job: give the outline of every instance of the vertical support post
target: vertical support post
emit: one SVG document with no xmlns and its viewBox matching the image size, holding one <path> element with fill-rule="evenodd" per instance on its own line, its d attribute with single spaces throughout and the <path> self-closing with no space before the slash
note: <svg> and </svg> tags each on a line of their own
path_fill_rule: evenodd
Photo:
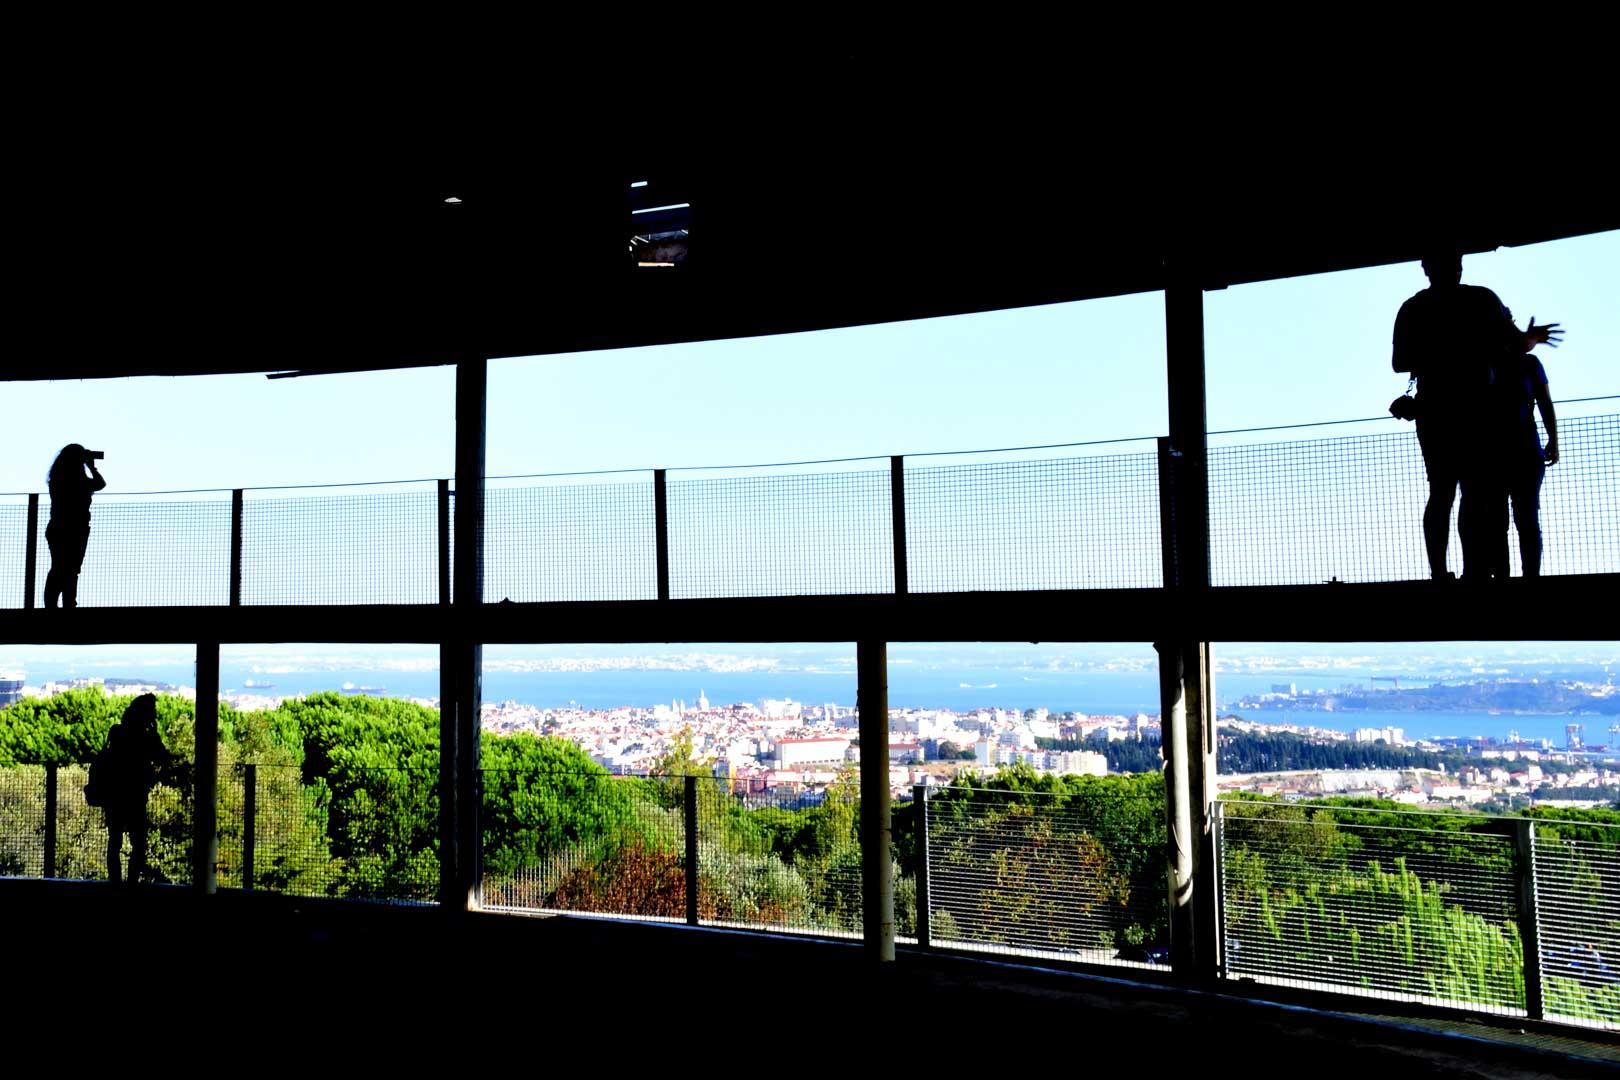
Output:
<svg viewBox="0 0 1620 1080">
<path fill-rule="evenodd" d="M 891 456 L 891 514 L 893 533 L 893 556 L 895 591 L 897 595 L 906 595 L 909 591 L 904 481 L 904 458 L 900 455 Z"/>
<path fill-rule="evenodd" d="M 1169 453 L 1174 459 L 1174 540 L 1179 570 L 1177 583 L 1188 588 L 1208 588 L 1210 581 L 1206 390 L 1204 344 L 1203 289 L 1190 264 L 1171 258 L 1166 263 L 1165 299 L 1169 438 Z"/>
<path fill-rule="evenodd" d="M 217 848 L 217 777 L 219 730 L 219 684 L 220 648 L 218 642 L 198 643 L 196 654 L 196 691 L 194 741 L 194 763 L 193 860 L 192 873 L 194 890 L 203 894 L 213 894 L 217 888 L 216 862 Z"/>
<path fill-rule="evenodd" d="M 917 869 L 916 874 L 916 936 L 919 947 L 926 948 L 931 947 L 931 895 L 929 881 L 930 842 L 928 816 L 929 786 L 924 783 L 914 786 L 914 801 L 916 820 Z"/>
<path fill-rule="evenodd" d="M 58 827 L 58 764 L 49 762 L 46 766 L 45 780 L 46 784 L 45 796 L 44 847 L 42 877 L 46 879 L 56 878 Z"/>
<path fill-rule="evenodd" d="M 234 489 L 232 495 L 231 547 L 229 604 L 233 607 L 241 607 L 242 599 L 243 513 L 243 489 Z"/>
<path fill-rule="evenodd" d="M 686 924 L 693 926 L 699 925 L 700 878 L 699 873 L 699 834 L 697 776 L 688 775 L 683 778 L 684 784 L 685 882 L 685 908 Z"/>
<path fill-rule="evenodd" d="M 451 500 L 450 483 L 448 479 L 440 479 L 437 483 L 437 532 L 438 604 L 449 605 L 452 599 L 451 580 Z"/>
<path fill-rule="evenodd" d="M 27 609 L 34 607 L 38 556 L 38 535 L 39 497 L 38 493 L 31 493 L 28 500 L 27 527 L 25 542 L 24 596 L 23 607 Z"/>
<path fill-rule="evenodd" d="M 1539 906 L 1535 868 L 1536 841 L 1533 820 L 1528 818 L 1511 819 L 1515 844 L 1515 870 L 1518 888 L 1518 917 L 1522 947 L 1527 1011 L 1530 1020 L 1545 1019 L 1542 954 L 1539 938 Z"/>
<path fill-rule="evenodd" d="M 667 503 L 666 469 L 655 469 L 654 474 L 656 562 L 657 599 L 667 601 L 670 597 L 668 518 Z"/>
<path fill-rule="evenodd" d="M 441 835 L 441 903 L 451 911 L 477 910 L 481 902 L 481 834 L 479 818 L 479 785 L 482 644 L 478 631 L 483 598 L 484 489 L 487 361 L 475 360 L 458 362 L 456 376 L 456 434 L 453 593 L 453 615 L 441 652 L 440 790 Z"/>
<path fill-rule="evenodd" d="M 251 763 L 244 766 L 243 774 L 244 792 L 244 820 L 242 866 L 242 889 L 247 892 L 255 889 L 256 826 L 257 794 L 257 765 Z"/>
<path fill-rule="evenodd" d="M 1203 290 L 1194 264 L 1175 254 L 1165 262 L 1165 308 L 1169 434 L 1159 444 L 1161 518 L 1165 588 L 1173 600 L 1158 648 L 1160 661 L 1162 746 L 1166 761 L 1167 852 L 1172 964 L 1180 976 L 1199 982 L 1215 979 L 1220 969 L 1219 893 L 1214 831 L 1215 735 L 1208 643 L 1202 640 L 1210 572 L 1206 394 L 1204 352 Z"/>
<path fill-rule="evenodd" d="M 857 643 L 857 666 L 860 749 L 860 819 L 863 898 L 863 935 L 868 957 L 877 963 L 891 963 L 895 960 L 889 775 L 888 696 L 885 641 L 864 639 Z"/>
</svg>

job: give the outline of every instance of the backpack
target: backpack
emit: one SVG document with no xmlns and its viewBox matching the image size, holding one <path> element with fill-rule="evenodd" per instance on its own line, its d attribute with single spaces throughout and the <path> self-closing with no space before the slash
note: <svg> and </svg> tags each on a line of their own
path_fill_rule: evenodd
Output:
<svg viewBox="0 0 1620 1080">
<path fill-rule="evenodd" d="M 119 745 L 122 741 L 121 727 L 114 727 L 110 732 L 106 743 L 91 761 L 84 791 L 86 804 L 93 807 L 105 807 L 113 794 L 112 790 L 117 781 Z"/>
</svg>

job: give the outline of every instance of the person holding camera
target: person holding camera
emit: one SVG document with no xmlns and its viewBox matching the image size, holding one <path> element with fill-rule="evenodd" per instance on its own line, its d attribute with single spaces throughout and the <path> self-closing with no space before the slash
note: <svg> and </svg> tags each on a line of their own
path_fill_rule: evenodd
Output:
<svg viewBox="0 0 1620 1080">
<path fill-rule="evenodd" d="M 90 510 L 92 495 L 107 486 L 95 463 L 105 455 L 98 451 L 88 451 L 79 444 L 69 444 L 60 451 L 49 471 L 50 516 L 45 533 L 51 556 L 51 565 L 44 584 L 44 603 L 46 608 L 55 608 L 59 597 L 63 608 L 77 607 L 78 578 L 87 547 L 91 519 Z"/>
<path fill-rule="evenodd" d="M 1495 552 L 1507 531 L 1507 497 L 1495 447 L 1499 435 L 1493 389 L 1498 368 L 1541 344 L 1558 344 L 1562 332 L 1555 323 L 1537 327 L 1533 318 L 1525 332 L 1517 329 L 1507 308 L 1490 288 L 1461 285 L 1462 259 L 1456 248 L 1443 246 L 1426 254 L 1421 263 L 1431 285 L 1404 302 L 1394 325 L 1392 368 L 1410 374 L 1418 390 L 1414 400 L 1396 415 L 1415 420 L 1430 492 L 1422 518 L 1426 552 L 1434 580 L 1449 578 L 1446 561 L 1452 507 L 1461 488 L 1458 528 L 1463 550 L 1464 578 L 1476 580 L 1501 575 Z"/>
</svg>

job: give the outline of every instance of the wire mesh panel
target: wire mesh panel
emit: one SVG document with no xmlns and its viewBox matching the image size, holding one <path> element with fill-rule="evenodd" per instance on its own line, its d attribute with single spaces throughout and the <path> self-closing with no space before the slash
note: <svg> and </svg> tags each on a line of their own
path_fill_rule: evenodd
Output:
<svg viewBox="0 0 1620 1080">
<path fill-rule="evenodd" d="M 46 769 L 42 766 L 25 765 L 0 767 L 0 876 L 39 877 L 44 873 L 46 786 Z"/>
<path fill-rule="evenodd" d="M 796 790 L 751 791 L 731 780 L 702 777 L 695 784 L 699 825 L 699 918 L 705 924 L 859 937 L 862 932 L 863 884 L 856 784 L 837 784 L 812 796 Z"/>
<path fill-rule="evenodd" d="M 1550 1019 L 1589 1024 L 1612 1030 L 1620 1029 L 1620 826 L 1590 823 L 1537 821 L 1535 855 L 1537 906 L 1545 1011 Z"/>
<path fill-rule="evenodd" d="M 484 907 L 501 910 L 607 914 L 663 921 L 684 921 L 686 904 L 685 837 L 681 779 L 651 780 L 572 770 L 484 770 L 481 774 Z"/>
<path fill-rule="evenodd" d="M 669 482 L 667 487 L 671 596 L 676 598 L 874 593 L 894 590 L 892 511 L 889 470 L 816 474 L 786 473 Z"/>
<path fill-rule="evenodd" d="M 1220 857 L 1226 973 L 1274 983 L 1522 1016 L 1525 1006 L 1524 974 L 1512 841 L 1495 821 L 1479 816 L 1367 811 L 1242 802 L 1221 802 Z"/>
<path fill-rule="evenodd" d="M 90 530 L 77 586 L 79 606 L 200 606 L 228 604 L 231 533 L 231 494 L 227 492 L 172 497 L 95 495 Z M 47 575 L 55 558 L 47 539 L 48 499 L 41 498 L 35 602 L 43 607 Z"/>
<path fill-rule="evenodd" d="M 927 799 L 930 933 L 933 942 L 1006 954 L 1045 956 L 1085 962 L 1139 966 L 1168 962 L 1168 916 L 1165 904 L 1165 819 L 1162 799 L 1085 792 L 1062 794 L 951 787 Z"/>
<path fill-rule="evenodd" d="M 1404 580 L 1429 578 L 1421 519 L 1428 488 L 1418 442 L 1412 430 L 1380 435 L 1211 448 L 1209 455 L 1211 572 L 1214 585 L 1261 585 Z M 1460 546 L 1453 540 L 1452 549 L 1460 573 Z"/>
<path fill-rule="evenodd" d="M 242 599 L 244 604 L 431 604 L 439 601 L 437 489 L 403 490 L 395 488 L 358 493 L 289 496 L 249 491 L 244 494 L 242 556 Z"/>
<path fill-rule="evenodd" d="M 906 469 L 905 478 L 909 587 L 913 592 L 1093 588 L 1150 588 L 1162 585 L 1157 457 L 1148 453 Z"/>
<path fill-rule="evenodd" d="M 23 604 L 26 570 L 27 524 L 27 497 L 4 496 L 0 504 L 0 610 L 22 608 Z"/>
<path fill-rule="evenodd" d="M 633 482 L 579 483 L 557 482 L 521 487 L 489 487 L 485 494 L 484 600 L 492 603 L 507 599 L 517 602 L 656 599 L 657 593 L 657 561 L 654 487 L 650 475 Z"/>
<path fill-rule="evenodd" d="M 1560 462 L 1547 468 L 1541 492 L 1540 527 L 1543 544 L 1543 574 L 1611 573 L 1620 571 L 1620 414 L 1560 420 L 1559 424 Z M 1521 571 L 1517 542 L 1511 545 L 1515 574 Z"/>
<path fill-rule="evenodd" d="M 238 764 L 221 767 L 218 790 L 216 870 L 221 887 L 240 888 L 249 885 L 249 850 L 251 846 L 251 887 L 256 890 L 300 896 L 344 896 L 353 892 L 349 863 L 334 854 L 330 828 L 332 821 L 330 784 L 304 782 L 299 766 L 256 765 L 250 770 Z M 406 873 L 394 872 L 393 878 L 405 877 L 404 886 L 397 886 L 386 870 L 365 894 L 374 898 L 422 899 L 422 867 L 406 859 L 386 860 L 396 867 L 403 863 Z M 421 805 L 421 781 L 413 775 L 406 791 L 415 797 L 404 802 Z M 250 827 L 245 811 L 251 795 L 254 811 Z"/>
<path fill-rule="evenodd" d="M 1429 490 L 1421 451 L 1413 429 L 1387 434 L 1214 448 L 1210 452 L 1211 558 L 1215 585 L 1270 585 L 1427 579 L 1430 575 L 1423 539 L 1422 516 Z M 1608 573 L 1620 568 L 1620 477 L 1620 415 L 1566 419 L 1559 424 L 1561 461 L 1545 471 L 1539 514 L 1544 574 Z M 1461 546 L 1453 523 L 1447 562 L 1453 573 L 1461 573 Z M 1522 574 L 1521 546 L 1509 531 L 1511 573 Z"/>
</svg>

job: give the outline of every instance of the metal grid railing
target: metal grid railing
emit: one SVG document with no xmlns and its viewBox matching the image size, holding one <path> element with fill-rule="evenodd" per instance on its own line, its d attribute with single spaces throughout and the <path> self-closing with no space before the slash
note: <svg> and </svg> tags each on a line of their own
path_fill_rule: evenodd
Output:
<svg viewBox="0 0 1620 1080">
<path fill-rule="evenodd" d="M 703 924 L 857 937 L 862 934 L 863 886 L 858 811 L 853 784 L 835 786 L 815 801 L 796 791 L 748 792 L 729 780 L 704 777 L 697 781 L 699 837 L 700 920 Z"/>
<path fill-rule="evenodd" d="M 526 487 L 486 487 L 485 496 L 484 596 L 486 602 L 588 601 L 654 599 L 657 595 L 654 489 L 644 477 L 640 482 L 552 483 Z"/>
<path fill-rule="evenodd" d="M 894 590 L 894 554 L 889 470 L 815 474 L 789 473 L 668 482 L 670 596 L 677 598 L 886 593 Z"/>
<path fill-rule="evenodd" d="M 94 499 L 89 537 L 78 583 L 78 605 L 85 607 L 132 606 L 207 606 L 228 604 L 230 587 L 231 499 L 229 491 L 173 499 L 149 495 L 142 496 L 98 495 Z M 52 559 L 45 535 L 49 517 L 48 499 L 42 497 L 39 515 L 35 604 L 43 607 L 45 586 Z"/>
<path fill-rule="evenodd" d="M 44 766 L 0 766 L 0 876 L 39 877 L 44 876 L 46 817 L 46 771 Z"/>
<path fill-rule="evenodd" d="M 927 799 L 929 925 L 931 942 L 989 952 L 1131 966 L 1168 963 L 1168 925 L 1164 894 L 1164 812 L 1162 800 L 1117 795 L 1057 794 L 952 787 Z"/>
<path fill-rule="evenodd" d="M 1242 802 L 1218 803 L 1223 935 L 1226 974 L 1292 986 L 1471 1009 L 1506 1015 L 1525 1015 L 1526 997 L 1513 842 L 1495 821 L 1479 816 L 1386 812 Z"/>
<path fill-rule="evenodd" d="M 1215 585 L 1266 585 L 1413 580 L 1430 577 L 1421 524 L 1429 487 L 1416 434 L 1410 429 L 1395 433 L 1212 448 L 1209 455 L 1212 578 Z M 1561 462 L 1546 470 L 1539 515 L 1543 544 L 1542 574 L 1605 573 L 1620 567 L 1620 453 L 1620 414 L 1565 419 L 1559 423 Z M 1461 545 L 1453 525 L 1447 563 L 1455 574 L 1461 572 Z M 1517 535 L 1509 530 L 1512 574 L 1523 573 Z"/>
<path fill-rule="evenodd" d="M 403 903 L 435 903 L 439 892 L 439 771 L 435 768 L 333 767 L 325 776 L 305 777 L 300 767 L 279 765 L 235 766 L 221 770 L 218 826 L 220 883 L 299 895 L 344 897 Z M 248 776 L 254 776 L 254 815 L 246 817 Z M 250 873 L 247 855 L 249 828 L 253 853 Z"/>
<path fill-rule="evenodd" d="M 683 921 L 687 908 L 685 831 L 680 779 L 656 780 L 577 771 L 486 770 L 482 770 L 483 905 L 492 910 L 618 915 L 658 921 Z"/>
<path fill-rule="evenodd" d="M 1537 821 L 1535 855 L 1538 936 L 1546 1012 L 1549 1018 L 1620 1031 L 1620 826 Z"/>
<path fill-rule="evenodd" d="M 1102 588 L 1156 588 L 1162 585 L 1158 467 L 1155 453 L 1101 455 L 1061 459 L 910 468 L 905 472 L 905 489 L 909 586 L 913 592 Z"/>
<path fill-rule="evenodd" d="M 897 588 L 897 544 L 907 592 L 1161 587 L 1163 580 L 1159 454 L 1101 453 L 1062 458 L 923 467 L 894 458 L 886 468 L 811 473 L 793 465 L 708 479 L 669 481 L 661 530 L 656 481 L 542 478 L 527 486 L 490 485 L 485 492 L 485 597 L 488 602 L 655 599 L 666 567 L 669 597 L 687 598 L 885 593 Z M 439 481 L 354 486 L 357 492 L 288 495 L 270 490 L 242 492 L 241 535 L 233 542 L 232 492 L 97 496 L 78 594 L 84 606 L 225 605 L 237 584 L 244 604 L 430 604 L 439 602 L 449 553 L 440 551 Z M 1211 570 L 1219 587 L 1427 579 L 1421 520 L 1428 486 L 1415 434 L 1405 430 L 1386 434 L 1216 447 L 1209 453 Z M 1570 418 L 1560 424 L 1562 461 L 1546 471 L 1539 514 L 1545 574 L 1614 573 L 1620 563 L 1620 414 Z M 0 607 L 20 607 L 28 546 L 26 501 L 0 502 Z M 41 603 L 51 555 L 44 536 L 50 508 L 43 499 L 36 531 L 35 604 Z M 895 535 L 893 476 L 903 478 L 904 535 Z M 1512 572 L 1522 573 L 1519 544 L 1509 532 Z M 1450 565 L 1460 570 L 1461 545 L 1452 535 Z M 232 583 L 233 549 L 240 555 L 239 582 Z"/>
<path fill-rule="evenodd" d="M 439 601 L 438 503 L 436 487 L 423 490 L 370 491 L 362 494 L 285 497 L 248 491 L 244 493 L 242 552 L 242 600 L 244 604 L 431 604 Z"/>
<path fill-rule="evenodd" d="M 16 502 L 8 501 L 18 497 L 12 496 L 0 504 L 0 609 L 19 609 L 24 606 L 28 508 L 26 498 Z"/>
</svg>

